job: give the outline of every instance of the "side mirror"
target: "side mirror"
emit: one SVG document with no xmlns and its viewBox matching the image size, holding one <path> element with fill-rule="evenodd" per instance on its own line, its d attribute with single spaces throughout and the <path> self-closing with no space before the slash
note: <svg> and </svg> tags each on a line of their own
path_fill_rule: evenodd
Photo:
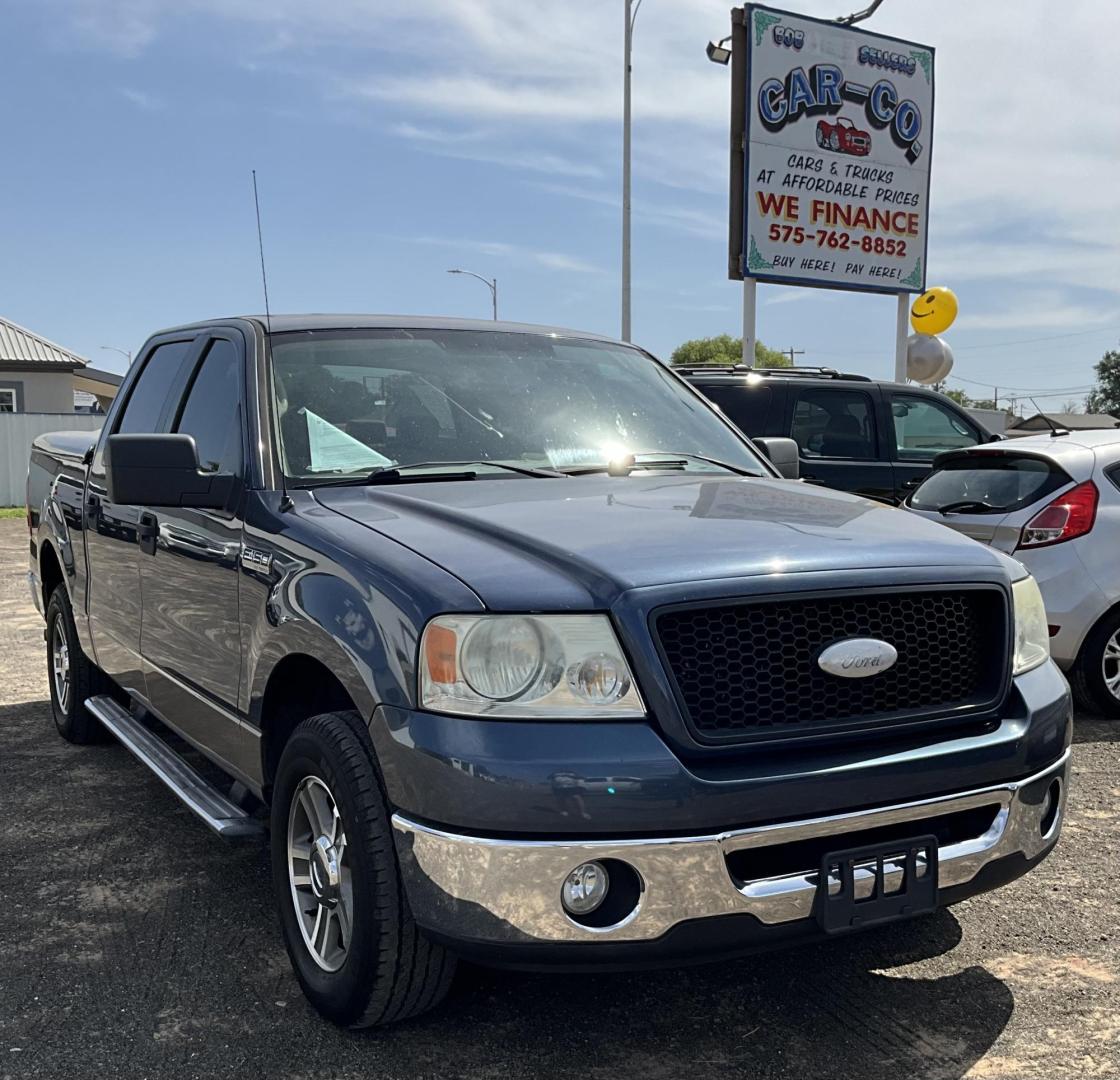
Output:
<svg viewBox="0 0 1120 1080">
<path fill-rule="evenodd" d="M 183 434 L 117 434 L 109 437 L 106 456 L 106 483 L 109 500 L 117 504 L 159 507 L 190 507 L 220 509 L 227 507 L 237 479 L 229 474 L 200 472 L 196 445 L 192 436 Z"/>
<path fill-rule="evenodd" d="M 763 455 L 767 457 L 783 478 L 794 480 L 799 479 L 800 474 L 799 470 L 800 466 L 799 449 L 797 442 L 791 438 L 779 437 L 759 437 L 752 440 Z"/>
</svg>

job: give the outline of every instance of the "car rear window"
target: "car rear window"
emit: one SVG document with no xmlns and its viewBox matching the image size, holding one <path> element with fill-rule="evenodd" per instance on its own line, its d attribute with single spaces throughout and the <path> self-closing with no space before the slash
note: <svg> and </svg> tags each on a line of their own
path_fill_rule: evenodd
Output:
<svg viewBox="0 0 1120 1080">
<path fill-rule="evenodd" d="M 990 452 L 952 458 L 936 468 L 911 496 L 909 502 L 914 509 L 936 511 L 952 506 L 966 513 L 1003 513 L 1012 512 L 1028 506 L 1072 482 L 1070 476 L 1055 463 L 1039 457 Z"/>
</svg>

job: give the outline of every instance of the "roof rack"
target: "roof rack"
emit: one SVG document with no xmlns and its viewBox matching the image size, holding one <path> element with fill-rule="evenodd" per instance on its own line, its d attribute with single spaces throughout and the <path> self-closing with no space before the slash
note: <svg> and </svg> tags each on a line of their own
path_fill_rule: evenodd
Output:
<svg viewBox="0 0 1120 1080">
<path fill-rule="evenodd" d="M 755 374 L 767 377 L 794 377 L 864 381 L 868 382 L 873 381 L 870 377 L 858 374 L 842 372 L 830 367 L 816 366 L 757 367 L 739 364 L 701 364 L 673 366 L 673 370 L 682 374 L 702 374 L 706 373 L 731 374 Z"/>
</svg>

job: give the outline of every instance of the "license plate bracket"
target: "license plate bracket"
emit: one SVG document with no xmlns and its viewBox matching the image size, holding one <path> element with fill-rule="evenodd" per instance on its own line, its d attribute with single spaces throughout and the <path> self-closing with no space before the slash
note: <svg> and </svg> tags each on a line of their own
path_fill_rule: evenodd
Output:
<svg viewBox="0 0 1120 1080">
<path fill-rule="evenodd" d="M 815 904 L 815 916 L 825 933 L 836 934 L 907 918 L 934 910 L 937 902 L 938 880 L 938 842 L 935 836 L 928 835 L 828 853 L 821 860 Z"/>
</svg>

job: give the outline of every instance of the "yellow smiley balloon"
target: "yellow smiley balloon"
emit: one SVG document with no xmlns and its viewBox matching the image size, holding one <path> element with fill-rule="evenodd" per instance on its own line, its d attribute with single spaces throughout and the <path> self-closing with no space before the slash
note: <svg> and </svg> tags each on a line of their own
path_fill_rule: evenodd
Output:
<svg viewBox="0 0 1120 1080">
<path fill-rule="evenodd" d="M 942 334 L 954 321 L 958 311 L 958 304 L 956 296 L 950 289 L 943 287 L 933 287 L 918 297 L 912 306 L 910 313 L 911 325 L 916 333 L 934 335 Z"/>
</svg>

